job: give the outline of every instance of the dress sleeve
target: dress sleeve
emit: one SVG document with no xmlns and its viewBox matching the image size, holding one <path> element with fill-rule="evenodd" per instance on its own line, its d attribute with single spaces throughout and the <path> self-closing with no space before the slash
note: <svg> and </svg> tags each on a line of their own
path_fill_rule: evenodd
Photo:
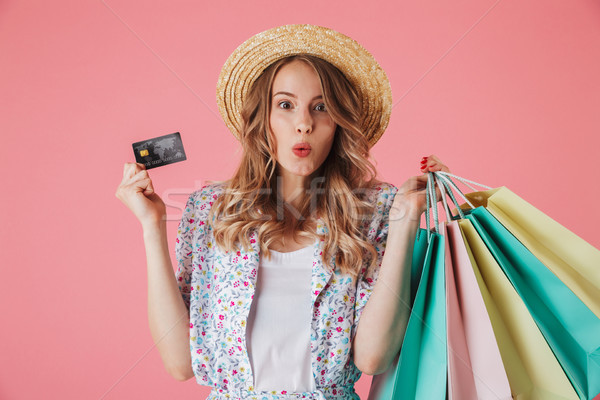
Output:
<svg viewBox="0 0 600 400">
<path fill-rule="evenodd" d="M 354 319 L 351 339 L 353 340 L 357 329 L 360 317 L 369 299 L 378 276 L 385 251 L 387 240 L 389 225 L 389 212 L 398 189 L 393 184 L 383 184 L 377 187 L 375 214 L 374 215 L 372 221 L 368 227 L 367 238 L 374 245 L 377 255 L 377 261 L 373 267 L 366 269 L 370 262 L 370 258 L 366 260 L 358 276 L 355 303 Z"/>
<path fill-rule="evenodd" d="M 177 269 L 175 275 L 181 295 L 188 310 L 190 306 L 191 283 L 193 266 L 192 262 L 193 244 L 193 236 L 195 229 L 193 229 L 195 221 L 195 203 L 196 191 L 190 195 L 188 199 L 180 221 L 178 227 L 175 248 L 175 252 L 177 263 Z"/>
</svg>

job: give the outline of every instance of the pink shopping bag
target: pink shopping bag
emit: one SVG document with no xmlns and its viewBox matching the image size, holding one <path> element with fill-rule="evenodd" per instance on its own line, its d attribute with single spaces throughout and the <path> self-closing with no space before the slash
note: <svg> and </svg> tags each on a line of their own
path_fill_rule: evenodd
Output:
<svg viewBox="0 0 600 400">
<path fill-rule="evenodd" d="M 448 390 L 449 400 L 482 399 L 512 399 L 510 387 L 493 329 L 466 248 L 458 223 L 453 220 L 446 225 L 446 276 L 448 355 Z"/>
</svg>

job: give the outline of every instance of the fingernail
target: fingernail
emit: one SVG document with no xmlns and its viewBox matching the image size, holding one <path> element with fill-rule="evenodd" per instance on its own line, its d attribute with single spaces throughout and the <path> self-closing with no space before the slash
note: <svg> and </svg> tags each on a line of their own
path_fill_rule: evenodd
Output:
<svg viewBox="0 0 600 400">
<path fill-rule="evenodd" d="M 423 160 L 422 159 L 421 164 L 424 164 L 428 161 L 424 160 Z"/>
</svg>

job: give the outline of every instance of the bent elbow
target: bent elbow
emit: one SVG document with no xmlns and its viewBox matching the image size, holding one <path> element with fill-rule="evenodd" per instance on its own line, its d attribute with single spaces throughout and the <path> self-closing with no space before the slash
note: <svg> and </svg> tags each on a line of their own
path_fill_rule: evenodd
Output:
<svg viewBox="0 0 600 400">
<path fill-rule="evenodd" d="M 178 381 L 186 381 L 194 377 L 194 373 L 192 367 L 188 365 L 184 367 L 179 367 L 167 368 L 168 373 L 174 378 Z"/>
<path fill-rule="evenodd" d="M 362 359 L 362 358 L 359 360 L 354 360 L 355 362 L 356 367 L 363 373 L 369 375 L 375 375 L 381 373 L 380 371 L 379 373 L 379 366 L 374 358 Z"/>
<path fill-rule="evenodd" d="M 372 376 L 381 374 L 385 372 L 392 364 L 383 359 L 379 359 L 375 357 L 369 357 L 366 359 L 362 359 L 360 363 L 354 365 L 363 373 Z"/>
<path fill-rule="evenodd" d="M 371 376 L 380 374 L 386 370 L 381 370 L 374 366 L 359 367 L 357 366 L 363 373 Z"/>
</svg>

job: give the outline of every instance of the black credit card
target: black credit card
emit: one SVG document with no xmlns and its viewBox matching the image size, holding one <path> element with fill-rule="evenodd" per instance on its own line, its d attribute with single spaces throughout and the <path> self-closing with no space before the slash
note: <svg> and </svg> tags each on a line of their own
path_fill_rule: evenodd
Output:
<svg viewBox="0 0 600 400">
<path fill-rule="evenodd" d="M 131 144 L 136 158 L 136 162 L 144 164 L 147 169 L 158 167 L 186 160 L 186 157 L 179 131 L 171 134 L 160 136 Z"/>
</svg>

